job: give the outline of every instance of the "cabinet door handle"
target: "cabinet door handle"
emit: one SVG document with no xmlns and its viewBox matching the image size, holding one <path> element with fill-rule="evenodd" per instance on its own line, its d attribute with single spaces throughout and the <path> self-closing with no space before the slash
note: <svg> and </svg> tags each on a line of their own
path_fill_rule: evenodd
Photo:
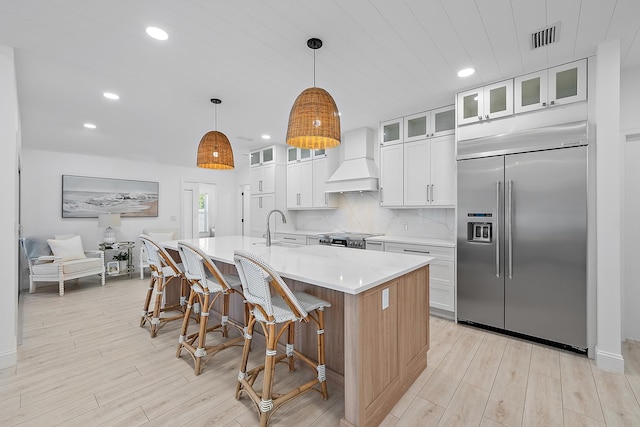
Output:
<svg viewBox="0 0 640 427">
<path fill-rule="evenodd" d="M 384 202 L 383 195 L 383 189 L 381 186 L 380 191 L 380 203 L 383 203 Z"/>
<path fill-rule="evenodd" d="M 508 276 L 511 280 L 513 277 L 513 238 L 512 234 L 513 222 L 513 208 L 512 191 L 513 183 L 511 179 L 508 182 L 508 238 L 508 252 L 509 258 L 508 262 L 509 272 Z"/>
<path fill-rule="evenodd" d="M 545 103 L 544 101 L 542 104 L 543 107 L 546 107 L 547 105 L 546 101 Z"/>
<path fill-rule="evenodd" d="M 407 249 L 403 249 L 404 252 L 413 253 L 430 254 L 430 251 L 417 250 Z"/>
<path fill-rule="evenodd" d="M 259 199 L 259 208 L 262 208 L 263 207 L 262 198 L 261 196 Z"/>
<path fill-rule="evenodd" d="M 324 203 L 326 207 L 328 204 L 328 195 L 325 191 L 324 196 Z"/>
<path fill-rule="evenodd" d="M 434 200 L 434 184 L 431 184 L 431 202 L 435 201 Z"/>
<path fill-rule="evenodd" d="M 500 279 L 500 231 L 499 233 L 500 227 L 500 182 L 499 179 L 496 183 L 496 228 L 495 232 L 496 250 L 496 277 Z"/>
<path fill-rule="evenodd" d="M 262 186 L 263 188 L 262 183 L 263 181 L 261 180 L 259 180 L 259 191 L 262 191 L 263 190 Z"/>
<path fill-rule="evenodd" d="M 373 245 L 380 246 L 382 245 L 382 242 L 367 242 L 368 245 L 372 245 L 373 247 Z"/>
<path fill-rule="evenodd" d="M 485 118 L 488 119 L 489 119 L 489 115 L 486 115 Z"/>
<path fill-rule="evenodd" d="M 478 117 L 478 120 L 482 120 L 482 116 L 480 114 Z"/>
<path fill-rule="evenodd" d="M 289 237 L 288 237 L 285 236 L 281 238 L 284 240 L 296 240 L 295 238 Z"/>
<path fill-rule="evenodd" d="M 426 185 L 426 201 L 429 202 L 430 200 L 430 185 Z"/>
<path fill-rule="evenodd" d="M 550 105 L 554 105 L 555 103 L 556 102 L 552 100 L 551 102 L 550 100 Z"/>
</svg>

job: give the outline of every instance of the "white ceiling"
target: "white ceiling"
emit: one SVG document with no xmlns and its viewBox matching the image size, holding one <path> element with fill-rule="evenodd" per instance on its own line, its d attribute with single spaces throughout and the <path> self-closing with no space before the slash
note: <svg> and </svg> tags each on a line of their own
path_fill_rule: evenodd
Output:
<svg viewBox="0 0 640 427">
<path fill-rule="evenodd" d="M 0 44 L 15 47 L 19 99 L 24 147 L 107 156 L 186 166 L 195 165 L 197 145 L 203 134 L 214 128 L 214 109 L 209 99 L 216 96 L 224 101 L 218 108 L 218 127 L 233 143 L 236 163 L 247 160 L 241 154 L 266 144 L 260 136 L 267 132 L 275 143 L 284 143 L 290 107 L 298 94 L 313 83 L 313 52 L 305 45 L 309 37 L 320 37 L 325 45 L 316 52 L 316 85 L 331 92 L 340 110 L 343 131 L 365 126 L 376 127 L 379 121 L 453 103 L 457 91 L 593 55 L 599 42 L 621 38 L 621 68 L 640 66 L 640 0 L 261 0 L 0 0 Z M 560 21 L 559 43 L 531 51 L 529 33 Z M 143 30 L 151 24 L 166 29 L 171 37 L 164 43 L 152 39 Z M 464 80 L 456 76 L 457 70 L 473 65 L 478 73 Z M 118 102 L 102 98 L 103 91 L 114 91 L 122 97 Z M 96 123 L 98 129 L 88 130 L 81 126 L 86 122 Z"/>
</svg>

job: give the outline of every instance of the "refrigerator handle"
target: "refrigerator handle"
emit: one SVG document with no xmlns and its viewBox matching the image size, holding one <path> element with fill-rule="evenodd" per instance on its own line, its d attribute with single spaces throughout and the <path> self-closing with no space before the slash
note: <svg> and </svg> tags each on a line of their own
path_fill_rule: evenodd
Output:
<svg viewBox="0 0 640 427">
<path fill-rule="evenodd" d="M 495 230 L 496 252 L 496 277 L 500 279 L 500 231 L 499 233 L 500 227 L 500 214 L 499 216 L 500 208 L 500 183 L 499 179 L 496 183 L 496 225 Z"/>
<path fill-rule="evenodd" d="M 509 218 L 508 227 L 508 252 L 509 260 L 508 262 L 509 272 L 508 276 L 511 280 L 513 276 L 513 253 L 512 222 L 513 217 L 512 212 L 513 208 L 512 195 L 512 180 L 508 180 L 508 214 Z"/>
</svg>

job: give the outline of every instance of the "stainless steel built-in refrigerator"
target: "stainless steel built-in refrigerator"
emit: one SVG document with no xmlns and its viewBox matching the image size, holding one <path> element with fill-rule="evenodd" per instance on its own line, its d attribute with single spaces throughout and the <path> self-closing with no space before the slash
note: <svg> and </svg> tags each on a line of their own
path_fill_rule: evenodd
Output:
<svg viewBox="0 0 640 427">
<path fill-rule="evenodd" d="M 587 300 L 587 122 L 580 122 L 517 133 L 458 142 L 458 213 L 457 316 L 459 321 L 480 324 L 569 346 L 585 352 L 587 347 L 586 318 Z"/>
</svg>

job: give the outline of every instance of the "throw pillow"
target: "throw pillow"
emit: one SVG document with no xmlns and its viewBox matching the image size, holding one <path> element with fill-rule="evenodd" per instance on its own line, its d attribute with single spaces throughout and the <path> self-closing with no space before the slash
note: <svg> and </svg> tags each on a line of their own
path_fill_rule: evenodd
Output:
<svg viewBox="0 0 640 427">
<path fill-rule="evenodd" d="M 83 248 L 80 236 L 76 236 L 71 238 L 62 240 L 50 239 L 47 240 L 54 256 L 61 257 L 62 261 L 66 261 L 86 258 Z"/>
</svg>

